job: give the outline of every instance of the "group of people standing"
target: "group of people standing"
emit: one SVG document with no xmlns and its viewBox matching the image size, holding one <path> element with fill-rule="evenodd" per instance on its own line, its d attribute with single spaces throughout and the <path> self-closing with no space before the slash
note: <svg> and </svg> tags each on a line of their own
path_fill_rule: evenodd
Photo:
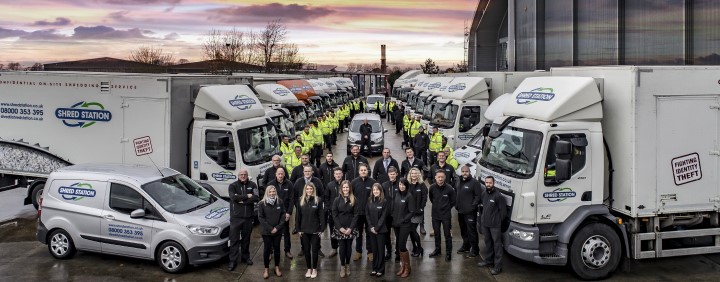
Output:
<svg viewBox="0 0 720 282">
<path fill-rule="evenodd" d="M 370 275 L 380 277 L 386 273 L 385 264 L 395 255 L 395 261 L 400 263 L 396 275 L 403 278 L 409 277 L 411 273 L 410 257 L 424 257 L 424 251 L 418 229 L 424 234 L 424 217 L 426 204 L 430 200 L 433 232 L 435 236 L 435 248 L 428 257 L 442 256 L 441 239 L 445 239 L 445 259 L 450 261 L 452 249 L 451 226 L 451 208 L 457 209 L 463 244 L 457 252 L 473 259 L 479 255 L 477 221 L 485 236 L 486 249 L 480 266 L 492 266 L 491 274 L 498 274 L 502 269 L 502 249 L 500 223 L 505 216 L 506 208 L 504 197 L 495 191 L 493 177 L 484 178 L 486 189 L 470 175 L 468 166 L 463 166 L 458 177 L 445 161 L 443 151 L 438 152 L 437 162 L 427 169 L 425 161 L 416 157 L 412 147 L 405 147 L 405 159 L 399 162 L 392 157 L 390 149 L 385 148 L 380 159 L 371 167 L 367 159 L 360 154 L 360 148 L 356 144 L 341 164 L 335 163 L 332 152 L 325 154 L 325 162 L 318 167 L 312 164 L 305 154 L 297 167 L 282 166 L 278 155 L 273 158 L 273 165 L 266 173 L 264 188 L 259 190 L 256 184 L 248 180 L 247 171 L 241 169 L 237 181 L 229 186 L 231 203 L 230 252 L 229 270 L 234 270 L 238 262 L 253 265 L 249 255 L 249 244 L 254 204 L 259 201 L 258 214 L 264 244 L 263 261 L 265 268 L 264 279 L 270 276 L 270 259 L 274 259 L 274 276 L 282 276 L 279 262 L 281 257 L 280 242 L 284 239 L 284 254 L 289 259 L 293 259 L 290 236 L 297 233 L 301 238 L 301 251 L 297 256 L 304 256 L 307 269 L 306 278 L 317 278 L 318 257 L 326 257 L 320 247 L 320 235 L 329 229 L 332 250 L 328 257 L 340 256 L 340 277 L 350 277 L 350 262 L 361 260 L 365 250 L 367 260 L 373 263 Z M 431 174 L 429 189 L 424 179 L 428 170 Z M 290 224 L 294 212 L 295 214 L 292 232 Z M 293 168 L 288 180 L 288 168 Z M 409 239 L 411 248 L 406 247 Z"/>
</svg>

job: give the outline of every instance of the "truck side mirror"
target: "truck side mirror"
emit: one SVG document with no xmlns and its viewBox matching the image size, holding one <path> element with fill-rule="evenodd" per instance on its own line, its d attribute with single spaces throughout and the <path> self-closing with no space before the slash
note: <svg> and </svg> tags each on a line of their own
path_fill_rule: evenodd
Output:
<svg viewBox="0 0 720 282">
<path fill-rule="evenodd" d="M 227 148 L 229 145 L 229 136 L 218 137 L 218 147 L 223 148 Z"/>
<path fill-rule="evenodd" d="M 572 160 L 572 144 L 570 141 L 562 140 L 558 140 L 555 145 L 556 163 L 556 170 L 555 181 L 558 182 L 565 181 L 570 179 L 572 174 L 572 168 L 571 164 Z"/>
<path fill-rule="evenodd" d="M 217 154 L 217 164 L 224 167 L 225 166 L 227 166 L 229 162 L 229 150 L 219 150 Z"/>
<path fill-rule="evenodd" d="M 485 124 L 481 130 L 482 130 L 482 135 L 486 137 L 489 135 L 490 131 L 491 124 Z"/>
<path fill-rule="evenodd" d="M 572 144 L 568 141 L 562 140 L 558 140 L 555 145 L 555 153 L 558 157 L 556 158 L 561 159 L 568 159 L 568 161 L 571 157 L 572 149 Z"/>
</svg>

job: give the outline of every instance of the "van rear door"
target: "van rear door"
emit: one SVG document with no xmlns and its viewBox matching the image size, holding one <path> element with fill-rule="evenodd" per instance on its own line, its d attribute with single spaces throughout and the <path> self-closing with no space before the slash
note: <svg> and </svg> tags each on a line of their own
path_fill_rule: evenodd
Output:
<svg viewBox="0 0 720 282">
<path fill-rule="evenodd" d="M 138 191 L 130 185 L 117 182 L 111 182 L 110 187 L 109 194 L 106 199 L 101 221 L 102 248 L 102 252 L 148 259 L 152 257 L 152 251 L 151 246 L 154 220 L 146 218 L 131 218 L 130 215 L 132 211 L 139 209 L 145 209 L 147 213 L 154 210 L 151 204 Z"/>
</svg>

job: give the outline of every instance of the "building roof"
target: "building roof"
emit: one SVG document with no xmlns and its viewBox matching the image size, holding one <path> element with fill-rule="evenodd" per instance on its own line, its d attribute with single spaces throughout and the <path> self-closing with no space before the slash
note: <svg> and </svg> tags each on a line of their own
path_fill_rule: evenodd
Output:
<svg viewBox="0 0 720 282">
<path fill-rule="evenodd" d="M 256 72 L 260 71 L 264 69 L 260 66 L 250 64 L 218 59 L 213 60 L 208 60 L 168 66 L 167 71 L 171 73 L 202 73 L 243 71 Z"/>
<path fill-rule="evenodd" d="M 155 65 L 143 63 L 127 60 L 108 57 L 97 58 L 73 61 L 44 64 L 44 70 L 49 71 L 85 71 L 108 72 L 158 72 L 163 70 L 163 67 Z"/>
</svg>

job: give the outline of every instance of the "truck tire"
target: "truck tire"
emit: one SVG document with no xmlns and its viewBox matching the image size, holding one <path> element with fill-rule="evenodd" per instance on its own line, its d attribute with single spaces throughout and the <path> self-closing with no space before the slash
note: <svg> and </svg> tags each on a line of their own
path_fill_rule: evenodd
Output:
<svg viewBox="0 0 720 282">
<path fill-rule="evenodd" d="M 45 184 L 44 182 L 32 186 L 31 199 L 31 201 L 36 210 L 39 208 L 39 200 L 41 199 Z"/>
<path fill-rule="evenodd" d="M 581 227 L 579 231 L 574 235 L 570 245 L 569 256 L 570 265 L 574 273 L 580 278 L 586 280 L 595 280 L 607 278 L 617 269 L 622 257 L 621 242 L 617 233 L 608 225 L 601 223 L 590 223 Z"/>
<path fill-rule="evenodd" d="M 181 245 L 173 241 L 169 241 L 162 244 L 158 249 L 156 258 L 159 265 L 165 272 L 170 273 L 180 273 L 187 266 L 188 262 L 188 257 L 185 250 Z"/>
<path fill-rule="evenodd" d="M 48 249 L 52 256 L 58 259 L 69 259 L 73 257 L 76 252 L 76 247 L 75 249 L 74 243 L 71 237 L 65 230 L 61 229 L 57 229 L 52 232 L 48 238 Z"/>
</svg>

